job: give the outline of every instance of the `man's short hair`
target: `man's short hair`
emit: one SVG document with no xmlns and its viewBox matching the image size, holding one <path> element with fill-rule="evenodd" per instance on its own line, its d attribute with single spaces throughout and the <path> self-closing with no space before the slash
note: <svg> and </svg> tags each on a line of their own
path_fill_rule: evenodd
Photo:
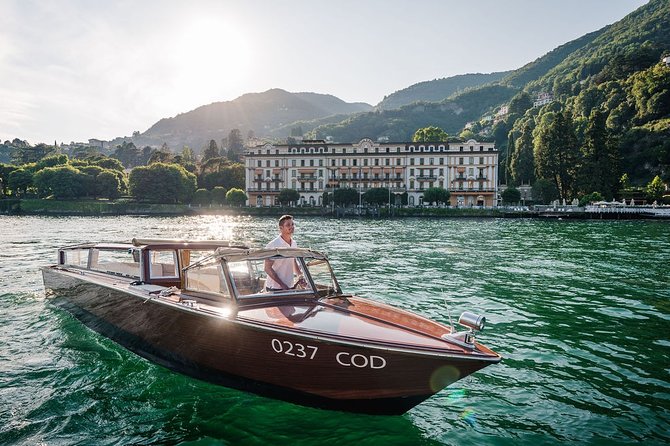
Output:
<svg viewBox="0 0 670 446">
<path fill-rule="evenodd" d="M 288 214 L 280 217 L 278 222 L 279 226 L 283 226 L 283 225 L 286 220 L 293 219 L 293 216 Z"/>
</svg>

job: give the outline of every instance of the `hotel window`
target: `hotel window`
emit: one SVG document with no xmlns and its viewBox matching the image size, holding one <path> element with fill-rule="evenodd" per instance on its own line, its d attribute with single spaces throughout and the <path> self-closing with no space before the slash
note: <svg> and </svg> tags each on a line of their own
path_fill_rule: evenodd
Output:
<svg viewBox="0 0 670 446">
<path fill-rule="evenodd" d="M 364 159 L 363 162 L 364 160 L 364 166 L 368 166 L 368 159 Z"/>
<path fill-rule="evenodd" d="M 424 165 L 424 158 L 420 158 L 420 162 L 419 163 L 420 165 Z"/>
<path fill-rule="evenodd" d="M 439 160 L 439 164 L 442 165 L 444 165 L 444 158 L 440 158 Z"/>
<path fill-rule="evenodd" d="M 347 153 L 347 149 L 345 148 L 343 148 L 342 151 L 343 154 L 346 154 Z"/>
<path fill-rule="evenodd" d="M 336 166 L 336 161 L 337 160 L 333 159 L 331 161 L 331 166 Z"/>
<path fill-rule="evenodd" d="M 415 170 L 416 169 L 411 168 L 410 171 L 410 176 L 414 176 Z"/>
<path fill-rule="evenodd" d="M 266 167 L 270 167 L 271 163 L 270 159 L 269 161 L 268 159 L 266 162 Z"/>
<path fill-rule="evenodd" d="M 295 178 L 296 176 L 296 170 L 292 170 L 292 177 Z"/>
<path fill-rule="evenodd" d="M 319 169 L 319 177 L 323 177 L 323 170 L 321 169 Z"/>
<path fill-rule="evenodd" d="M 429 164 L 432 165 L 434 165 L 434 158 L 430 158 L 429 160 Z"/>
<path fill-rule="evenodd" d="M 388 157 L 385 161 L 385 165 L 388 166 L 390 165 L 390 160 Z"/>
<path fill-rule="evenodd" d="M 323 159 L 319 159 L 319 167 L 323 167 Z"/>
<path fill-rule="evenodd" d="M 375 149 L 375 153 L 379 153 L 379 149 L 377 146 Z"/>
<path fill-rule="evenodd" d="M 375 159 L 374 162 L 375 160 L 375 166 L 379 166 L 379 159 Z"/>
<path fill-rule="evenodd" d="M 386 153 L 390 153 L 390 149 L 388 146 L 386 149 Z"/>
<path fill-rule="evenodd" d="M 357 166 L 357 159 L 353 159 L 352 162 L 352 166 Z"/>
<path fill-rule="evenodd" d="M 366 146 L 364 149 L 364 153 L 368 153 L 368 149 Z"/>
<path fill-rule="evenodd" d="M 348 160 L 344 159 L 342 161 L 342 166 L 347 166 L 347 161 Z"/>
<path fill-rule="evenodd" d="M 279 167 L 280 163 L 279 164 L 279 160 L 275 160 L 275 167 Z"/>
<path fill-rule="evenodd" d="M 300 160 L 301 166 L 301 167 L 305 167 L 305 160 L 303 159 L 304 160 Z"/>
<path fill-rule="evenodd" d="M 266 171 L 266 178 L 269 178 L 270 176 L 270 170 L 266 170 L 265 173 Z"/>
<path fill-rule="evenodd" d="M 259 160 L 257 162 L 257 167 L 262 167 L 262 162 L 263 161 Z"/>
<path fill-rule="evenodd" d="M 469 163 L 470 165 L 474 164 L 474 157 L 469 157 Z"/>
<path fill-rule="evenodd" d="M 398 158 L 396 160 L 396 165 L 399 166 L 401 165 L 401 160 L 402 159 Z"/>
<path fill-rule="evenodd" d="M 310 166 L 313 167 L 314 167 L 314 161 L 312 158 L 310 161 Z"/>
<path fill-rule="evenodd" d="M 414 165 L 415 164 L 414 162 L 414 158 L 410 158 L 410 165 Z"/>
<path fill-rule="evenodd" d="M 459 159 L 459 165 L 463 165 L 464 163 L 464 159 L 465 158 L 461 157 Z"/>
<path fill-rule="evenodd" d="M 483 165 L 485 163 L 484 161 L 484 157 L 480 157 L 479 160 L 479 164 Z"/>
</svg>

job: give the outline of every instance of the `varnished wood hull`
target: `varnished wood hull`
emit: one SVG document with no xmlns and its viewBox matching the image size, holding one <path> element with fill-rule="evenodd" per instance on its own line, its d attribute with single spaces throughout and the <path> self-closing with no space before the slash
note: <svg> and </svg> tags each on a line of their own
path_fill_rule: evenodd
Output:
<svg viewBox="0 0 670 446">
<path fill-rule="evenodd" d="M 54 303 L 70 312 L 87 326 L 143 357 L 178 372 L 225 386 L 314 407 L 378 414 L 401 414 L 450 384 L 492 363 L 498 362 L 500 358 L 431 351 L 325 336 L 288 328 L 254 323 L 239 317 L 216 317 L 132 295 L 114 286 L 50 268 L 43 268 L 45 288 L 54 292 Z"/>
</svg>

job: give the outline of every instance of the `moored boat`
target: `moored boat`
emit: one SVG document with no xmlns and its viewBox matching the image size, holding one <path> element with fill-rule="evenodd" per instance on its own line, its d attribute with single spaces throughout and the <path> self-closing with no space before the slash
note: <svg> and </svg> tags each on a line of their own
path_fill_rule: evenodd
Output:
<svg viewBox="0 0 670 446">
<path fill-rule="evenodd" d="M 350 294 L 343 293 L 325 255 L 308 249 L 253 249 L 223 241 L 134 240 L 129 244 L 84 244 L 59 249 L 57 264 L 42 268 L 45 288 L 55 304 L 67 310 L 89 327 L 136 353 L 173 370 L 215 383 L 309 406 L 377 414 L 398 414 L 403 413 L 455 381 L 501 360 L 500 356 L 474 339 L 475 332 L 483 328 L 485 318 L 466 312 L 458 320 L 467 330 L 461 331 L 407 311 Z M 295 286 L 286 290 L 276 290 L 265 287 L 266 267 L 275 261 L 289 261 L 295 265 Z"/>
</svg>

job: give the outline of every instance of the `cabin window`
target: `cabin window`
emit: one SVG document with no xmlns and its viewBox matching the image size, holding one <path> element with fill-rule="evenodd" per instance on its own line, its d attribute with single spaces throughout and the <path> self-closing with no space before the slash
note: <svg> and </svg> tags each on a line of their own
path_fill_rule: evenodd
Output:
<svg viewBox="0 0 670 446">
<path fill-rule="evenodd" d="M 152 279 L 161 278 L 177 278 L 177 262 L 175 250 L 152 250 L 149 252 L 150 264 L 150 276 Z"/>
<path fill-rule="evenodd" d="M 87 268 L 88 264 L 89 253 L 89 249 L 73 249 L 71 250 L 64 250 L 62 253 L 62 264 L 69 266 L 79 267 L 82 268 Z"/>
<path fill-rule="evenodd" d="M 136 278 L 140 278 L 140 265 L 136 254 L 136 250 L 132 249 L 91 249 L 90 269 L 98 271 Z"/>
<path fill-rule="evenodd" d="M 223 278 L 221 263 L 216 259 L 185 271 L 185 287 L 187 290 L 199 292 L 221 294 L 230 299 L 230 293 L 226 284 Z"/>
</svg>

